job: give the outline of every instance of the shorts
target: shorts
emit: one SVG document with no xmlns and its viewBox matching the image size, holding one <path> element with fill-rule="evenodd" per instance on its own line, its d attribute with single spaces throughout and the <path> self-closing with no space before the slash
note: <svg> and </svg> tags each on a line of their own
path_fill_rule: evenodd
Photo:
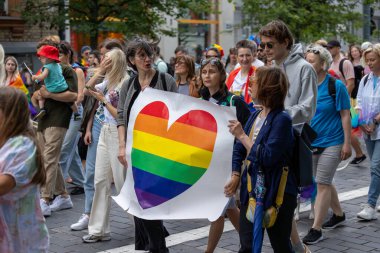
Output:
<svg viewBox="0 0 380 253">
<path fill-rule="evenodd" d="M 313 154 L 313 173 L 316 182 L 322 184 L 331 185 L 337 168 L 341 160 L 341 156 L 342 144 L 338 145 L 325 148 L 321 154 Z"/>
<path fill-rule="evenodd" d="M 231 197 L 225 208 L 222 213 L 221 216 L 224 216 L 226 213 L 227 209 L 232 209 L 236 208 L 236 201 L 235 197 Z"/>
</svg>

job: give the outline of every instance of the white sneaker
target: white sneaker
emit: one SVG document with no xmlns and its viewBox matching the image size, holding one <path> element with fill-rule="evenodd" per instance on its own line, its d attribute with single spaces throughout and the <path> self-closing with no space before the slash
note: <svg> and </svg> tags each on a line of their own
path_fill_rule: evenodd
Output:
<svg viewBox="0 0 380 253">
<path fill-rule="evenodd" d="M 43 216 L 47 217 L 50 216 L 51 216 L 51 209 L 49 205 L 44 199 L 40 199 L 40 205 Z"/>
<path fill-rule="evenodd" d="M 78 231 L 84 230 L 88 228 L 89 218 L 90 217 L 86 214 L 82 214 L 82 215 L 79 219 L 77 223 L 75 223 L 70 226 L 71 230 Z"/>
<path fill-rule="evenodd" d="M 61 195 L 60 195 L 55 198 L 50 206 L 52 212 L 53 211 L 57 211 L 65 209 L 69 209 L 73 207 L 73 204 L 71 200 L 70 196 L 64 197 Z"/>
<path fill-rule="evenodd" d="M 357 217 L 368 221 L 377 219 L 375 208 L 371 207 L 370 205 L 366 204 L 363 210 L 357 214 Z"/>
</svg>

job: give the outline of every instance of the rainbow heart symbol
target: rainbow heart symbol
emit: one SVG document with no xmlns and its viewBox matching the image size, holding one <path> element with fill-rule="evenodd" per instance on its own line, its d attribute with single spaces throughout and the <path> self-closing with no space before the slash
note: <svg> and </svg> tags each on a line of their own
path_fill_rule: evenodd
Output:
<svg viewBox="0 0 380 253">
<path fill-rule="evenodd" d="M 201 110 L 192 110 L 183 115 L 178 119 L 168 128 L 169 111 L 166 105 L 162 102 L 156 101 L 145 106 L 139 113 L 135 121 L 133 132 L 133 142 L 131 156 L 135 192 L 140 205 L 144 209 L 146 209 L 157 206 L 179 195 L 184 192 L 197 182 L 207 170 L 211 161 L 217 134 L 217 123 L 214 117 L 208 112 Z"/>
</svg>

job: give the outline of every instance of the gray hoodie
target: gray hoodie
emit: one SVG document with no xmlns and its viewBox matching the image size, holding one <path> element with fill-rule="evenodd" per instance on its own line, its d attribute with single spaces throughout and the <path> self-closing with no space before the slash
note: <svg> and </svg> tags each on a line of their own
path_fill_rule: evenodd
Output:
<svg viewBox="0 0 380 253">
<path fill-rule="evenodd" d="M 317 76 L 311 64 L 310 64 L 305 60 L 301 44 L 295 44 L 290 51 L 288 56 L 281 66 L 285 72 L 288 78 L 290 84 L 288 93 L 285 99 L 285 108 L 291 117 L 294 124 L 306 122 L 310 122 L 316 111 L 317 91 Z"/>
</svg>

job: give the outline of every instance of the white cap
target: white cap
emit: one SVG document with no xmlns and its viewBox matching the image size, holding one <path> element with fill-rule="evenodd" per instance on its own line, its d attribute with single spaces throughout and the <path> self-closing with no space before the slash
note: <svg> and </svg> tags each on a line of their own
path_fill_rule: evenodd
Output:
<svg viewBox="0 0 380 253">
<path fill-rule="evenodd" d="M 361 50 L 364 51 L 366 50 L 373 45 L 372 43 L 367 41 L 368 42 L 363 42 L 361 46 Z"/>
</svg>

